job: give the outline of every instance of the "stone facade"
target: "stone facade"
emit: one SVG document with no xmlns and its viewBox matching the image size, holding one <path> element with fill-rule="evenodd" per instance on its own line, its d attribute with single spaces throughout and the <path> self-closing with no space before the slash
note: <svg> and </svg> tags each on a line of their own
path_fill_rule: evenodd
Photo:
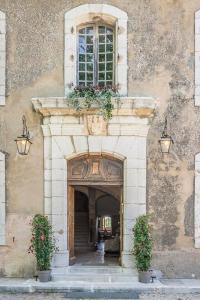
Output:
<svg viewBox="0 0 200 300">
<path fill-rule="evenodd" d="M 151 122 L 147 139 L 147 165 L 144 159 L 133 158 L 131 162 L 138 171 L 132 171 L 127 178 L 132 186 L 131 196 L 134 190 L 135 173 L 140 173 L 141 195 L 145 200 L 145 190 L 147 211 L 151 213 L 154 232 L 154 257 L 153 266 L 160 269 L 168 276 L 200 277 L 199 265 L 200 253 L 198 240 L 199 234 L 196 225 L 198 218 L 198 197 L 195 197 L 195 155 L 200 152 L 199 136 L 200 132 L 198 125 L 200 121 L 200 114 L 198 104 L 198 26 L 195 33 L 195 12 L 198 20 L 200 5 L 198 0 L 165 1 L 156 0 L 110 1 L 95 1 L 96 4 L 112 5 L 127 14 L 127 47 L 128 51 L 127 92 L 129 97 L 140 100 L 149 97 L 156 99 L 157 105 L 155 116 Z M 109 136 L 105 135 L 101 137 L 92 135 L 93 129 L 89 128 L 89 133 L 84 131 L 86 121 L 82 120 L 80 124 L 77 116 L 48 115 L 52 101 L 51 97 L 60 97 L 63 108 L 67 74 L 65 70 L 65 14 L 80 5 L 95 4 L 92 1 L 68 1 L 58 0 L 53 4 L 48 0 L 40 1 L 0 0 L 0 10 L 6 15 L 6 105 L 0 106 L 0 149 L 9 154 L 6 159 L 6 228 L 5 245 L 0 245 L 0 274 L 12 276 L 29 276 L 34 273 L 35 267 L 33 258 L 27 254 L 30 236 L 30 219 L 36 213 L 46 212 L 54 207 L 58 216 L 60 207 L 51 205 L 53 197 L 61 197 L 60 191 L 64 190 L 62 169 L 66 159 L 55 157 L 57 170 L 52 175 L 51 170 L 56 165 L 49 159 L 43 159 L 49 155 L 60 155 L 59 143 L 63 143 L 61 151 L 65 156 L 75 151 L 71 143 L 71 130 L 69 124 L 73 124 L 73 140 L 75 144 L 76 152 L 84 152 L 86 147 L 86 139 L 97 152 L 106 138 L 113 141 L 108 146 L 112 147 L 118 135 L 122 141 L 121 132 L 131 141 L 138 138 L 142 141 L 147 134 L 148 125 L 141 115 L 137 117 L 128 115 L 129 120 L 124 125 L 124 116 L 114 116 L 109 125 Z M 20 157 L 16 152 L 16 146 L 13 140 L 21 133 L 21 118 L 24 113 L 27 118 L 27 123 L 34 141 L 29 157 Z M 158 143 L 164 124 L 164 118 L 167 114 L 169 131 L 175 141 L 172 150 L 168 157 L 162 156 Z M 41 106 L 44 98 L 45 109 L 42 116 L 33 110 L 31 98 L 37 98 Z M 62 175 L 61 188 L 51 177 L 58 178 Z M 66 139 L 68 147 L 62 142 L 56 140 Z M 121 149 L 114 151 L 126 156 Z M 196 186 L 198 192 L 198 177 L 197 175 Z M 125 147 L 123 141 L 119 147 Z M 63 216 L 62 223 L 59 228 L 65 223 Z M 93 143 L 93 139 L 101 141 Z"/>
</svg>

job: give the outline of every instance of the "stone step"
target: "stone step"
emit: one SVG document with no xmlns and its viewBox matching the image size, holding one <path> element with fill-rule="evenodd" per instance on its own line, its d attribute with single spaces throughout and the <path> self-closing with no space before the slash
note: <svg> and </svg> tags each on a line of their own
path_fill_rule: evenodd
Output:
<svg viewBox="0 0 200 300">
<path fill-rule="evenodd" d="M 126 275 L 106 274 L 96 274 L 96 276 L 93 274 L 88 275 L 86 274 L 76 274 L 62 275 L 58 275 L 54 274 L 52 280 L 55 281 L 60 280 L 78 282 L 96 282 L 101 283 L 99 282 L 106 283 L 110 283 L 114 282 L 119 283 L 129 283 L 133 282 L 138 281 L 138 279 L 137 275 L 134 276 Z"/>
<path fill-rule="evenodd" d="M 76 265 L 68 267 L 67 272 L 68 273 L 73 274 L 71 273 L 78 274 L 113 274 L 136 275 L 137 273 L 138 272 L 134 269 L 128 268 L 123 268 L 119 266 L 81 266 Z"/>
</svg>

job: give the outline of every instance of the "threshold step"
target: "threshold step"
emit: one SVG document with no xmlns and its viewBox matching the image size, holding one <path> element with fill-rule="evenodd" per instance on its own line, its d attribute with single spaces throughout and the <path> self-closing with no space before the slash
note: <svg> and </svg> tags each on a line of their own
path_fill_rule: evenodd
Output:
<svg viewBox="0 0 200 300">
<path fill-rule="evenodd" d="M 98 275 L 100 274 L 94 274 L 97 276 L 92 275 L 82 274 L 71 274 L 69 275 L 53 275 L 52 278 L 53 281 L 61 280 L 64 281 L 82 282 L 93 283 L 130 283 L 138 281 L 138 277 L 137 276 L 123 275 L 116 275 L 104 274 Z"/>
<path fill-rule="evenodd" d="M 97 274 L 95 273 L 102 274 L 106 274 L 104 273 L 111 274 L 122 274 L 133 275 L 138 274 L 136 269 L 128 268 L 123 268 L 119 266 L 80 266 L 73 265 L 73 266 L 68 267 L 67 272 L 71 274 L 73 273 L 78 274 Z"/>
</svg>

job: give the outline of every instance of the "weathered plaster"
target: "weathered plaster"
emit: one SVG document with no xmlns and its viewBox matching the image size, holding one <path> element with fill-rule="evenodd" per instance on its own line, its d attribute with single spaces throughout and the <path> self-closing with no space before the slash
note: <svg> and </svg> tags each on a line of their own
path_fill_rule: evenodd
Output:
<svg viewBox="0 0 200 300">
<path fill-rule="evenodd" d="M 6 202 L 5 185 L 5 170 L 6 172 L 5 165 L 5 157 L 6 157 L 4 153 L 0 151 L 0 245 L 5 245 L 6 243 L 6 205 L 5 200 Z"/>
</svg>

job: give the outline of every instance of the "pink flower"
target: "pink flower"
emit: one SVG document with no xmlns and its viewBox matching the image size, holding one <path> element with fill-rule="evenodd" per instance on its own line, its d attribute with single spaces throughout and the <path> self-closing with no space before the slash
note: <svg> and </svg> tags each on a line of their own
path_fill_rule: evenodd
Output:
<svg viewBox="0 0 200 300">
<path fill-rule="evenodd" d="M 45 239 L 45 235 L 41 235 L 40 238 L 43 242 Z"/>
</svg>

